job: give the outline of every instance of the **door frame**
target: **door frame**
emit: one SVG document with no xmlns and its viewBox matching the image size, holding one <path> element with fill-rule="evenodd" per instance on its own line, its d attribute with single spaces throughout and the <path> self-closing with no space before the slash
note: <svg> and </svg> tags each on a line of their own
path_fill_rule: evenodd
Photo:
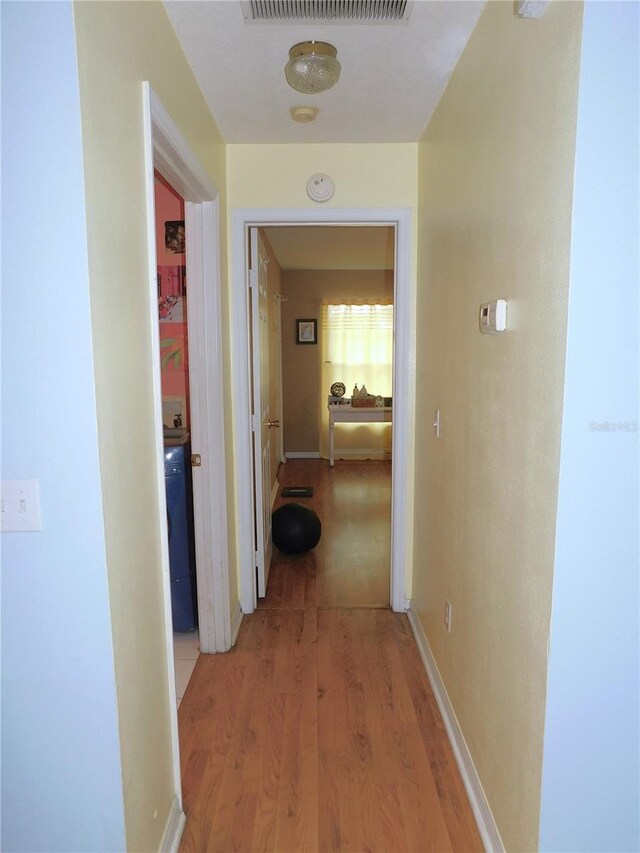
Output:
<svg viewBox="0 0 640 853">
<path fill-rule="evenodd" d="M 154 179 L 154 168 L 180 193 L 185 202 L 185 223 L 187 251 L 187 275 L 191 308 L 187 313 L 190 350 L 189 389 L 190 393 L 192 450 L 202 456 L 202 467 L 193 469 L 194 524 L 196 545 L 200 648 L 207 653 L 227 651 L 231 645 L 224 431 L 224 414 L 217 391 L 222 385 L 222 320 L 219 234 L 220 220 L 218 191 L 148 82 L 144 81 L 142 86 L 147 234 L 150 356 L 152 364 L 157 490 L 157 525 L 161 541 L 161 568 L 163 579 L 163 612 L 165 624 L 168 692 L 170 709 L 174 778 L 177 800 L 181 801 L 181 788 L 174 663 L 167 519 L 164 474 L 164 442 L 162 422 L 162 394 L 157 297 Z"/>
<path fill-rule="evenodd" d="M 410 467 L 413 437 L 410 428 L 415 392 L 415 340 L 411 332 L 410 278 L 411 274 L 411 209 L 292 209 L 244 208 L 231 211 L 231 241 L 232 383 L 234 391 L 234 460 L 237 488 L 236 506 L 238 539 L 237 543 L 240 603 L 243 613 L 252 613 L 256 607 L 254 536 L 254 502 L 252 473 L 250 400 L 251 374 L 249 353 L 248 270 L 248 233 L 250 227 L 285 226 L 348 226 L 365 225 L 394 227 L 396 233 L 394 283 L 394 351 L 393 384 L 394 409 L 392 444 L 392 508 L 390 602 L 393 611 L 403 612 L 408 608 L 405 593 L 405 569 L 413 560 L 407 544 L 411 543 L 410 518 L 413 502 L 413 479 Z"/>
</svg>

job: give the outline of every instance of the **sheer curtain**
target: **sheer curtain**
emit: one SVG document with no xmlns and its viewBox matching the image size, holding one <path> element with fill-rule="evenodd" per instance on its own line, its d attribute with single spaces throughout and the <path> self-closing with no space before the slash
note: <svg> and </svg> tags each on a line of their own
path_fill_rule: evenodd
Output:
<svg viewBox="0 0 640 853">
<path fill-rule="evenodd" d="M 392 396 L 393 328 L 393 304 L 323 304 L 321 329 L 322 355 L 321 432 L 321 455 L 327 455 L 328 415 L 325 400 L 333 383 L 340 380 L 346 387 L 346 396 L 351 396 L 355 383 L 360 387 L 365 384 L 369 393 L 375 395 Z M 381 432 L 375 425 L 369 425 L 359 430 L 367 430 L 370 436 Z"/>
</svg>

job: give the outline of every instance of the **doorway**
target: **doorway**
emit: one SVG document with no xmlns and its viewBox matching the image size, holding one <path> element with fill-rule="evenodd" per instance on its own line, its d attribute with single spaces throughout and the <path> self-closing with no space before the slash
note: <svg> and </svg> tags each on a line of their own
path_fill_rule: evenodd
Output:
<svg viewBox="0 0 640 853">
<path fill-rule="evenodd" d="M 229 585 L 224 414 L 216 392 L 223 384 L 221 283 L 219 249 L 220 218 L 218 192 L 175 124 L 147 82 L 142 83 L 142 115 L 145 132 L 146 214 L 147 225 L 149 333 L 153 382 L 152 395 L 155 419 L 155 448 L 158 503 L 157 524 L 161 545 L 161 571 L 163 579 L 167 689 L 169 701 L 175 798 L 168 835 L 179 838 L 184 819 L 182 811 L 179 744 L 174 671 L 167 513 L 165 491 L 164 445 L 160 336 L 158 317 L 158 294 L 154 191 L 154 172 L 159 173 L 184 200 L 185 236 L 189 250 L 186 256 L 186 275 L 189 282 L 191 308 L 187 320 L 190 350 L 189 394 L 191 422 L 194 519 L 200 646 L 202 652 L 227 651 L 232 643 Z"/>
<path fill-rule="evenodd" d="M 241 606 L 244 613 L 251 613 L 257 606 L 255 575 L 256 549 L 254 536 L 256 513 L 262 511 L 261 498 L 253 489 L 252 443 L 253 438 L 250 391 L 250 338 L 248 294 L 250 281 L 249 238 L 251 228 L 278 226 L 390 226 L 395 231 L 394 322 L 394 365 L 393 369 L 394 421 L 392 452 L 394 463 L 391 491 L 391 561 L 389 602 L 393 610 L 403 612 L 406 608 L 404 575 L 409 556 L 406 552 L 408 514 L 407 509 L 412 506 L 411 481 L 409 466 L 410 365 L 412 361 L 412 343 L 409 338 L 410 318 L 409 291 L 409 254 L 411 214 L 409 210 L 331 210 L 327 211 L 291 210 L 236 210 L 232 216 L 232 259 L 234 274 L 232 290 L 233 344 L 233 379 L 236 392 L 236 415 L 234 434 L 235 462 L 239 486 L 238 513 Z"/>
<path fill-rule="evenodd" d="M 270 513 L 291 502 L 316 512 L 322 524 L 322 535 L 315 548 L 301 555 L 286 555 L 287 541 L 276 541 L 272 553 L 266 593 L 258 573 L 258 607 L 389 607 L 390 569 L 393 314 L 395 229 L 381 226 L 282 226 L 250 230 L 259 243 L 267 280 L 269 341 L 267 380 L 270 400 L 283 399 L 283 414 L 274 420 L 268 415 L 261 419 L 278 427 L 266 433 L 267 437 L 281 439 L 287 464 L 271 453 L 270 488 L 263 491 L 263 511 Z M 312 494 L 286 494 L 286 490 L 304 485 L 311 488 Z M 334 434 L 335 465 L 330 460 L 329 435 Z M 263 364 L 254 365 L 254 375 L 262 371 Z M 358 387 L 358 396 L 352 400 L 354 386 Z"/>
</svg>

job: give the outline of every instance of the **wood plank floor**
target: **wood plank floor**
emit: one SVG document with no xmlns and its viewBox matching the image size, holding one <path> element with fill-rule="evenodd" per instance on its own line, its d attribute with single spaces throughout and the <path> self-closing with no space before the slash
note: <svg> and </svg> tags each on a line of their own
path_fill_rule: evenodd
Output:
<svg viewBox="0 0 640 853">
<path fill-rule="evenodd" d="M 275 553 L 266 597 L 254 614 L 244 617 L 236 647 L 225 655 L 200 655 L 178 712 L 184 801 L 187 822 L 181 846 L 181 853 L 243 851 L 287 853 L 302 851 L 378 851 L 386 853 L 483 849 L 443 725 L 406 616 L 389 612 L 390 464 L 338 462 L 332 471 L 323 461 L 295 460 L 280 468 L 281 485 L 314 485 L 315 497 L 304 501 L 318 512 L 323 523 L 323 540 L 312 553 L 295 559 Z"/>
<path fill-rule="evenodd" d="M 480 851 L 482 847 L 448 740 L 406 617 L 384 609 L 305 609 L 259 610 L 244 619 L 236 647 L 226 655 L 201 655 L 179 710 L 184 807 L 188 818 L 181 851 L 380 851 Z"/>
<path fill-rule="evenodd" d="M 322 523 L 322 537 L 317 547 L 304 555 L 288 556 L 274 549 L 266 597 L 259 601 L 258 607 L 270 609 L 285 607 L 389 607 L 390 593 L 391 461 L 337 461 L 334 468 L 329 467 L 327 460 L 302 460 L 294 459 L 281 466 L 278 473 L 280 487 L 274 508 L 291 500 L 307 505 L 317 513 Z M 315 488 L 312 498 L 282 498 L 282 487 L 308 484 Z"/>
</svg>

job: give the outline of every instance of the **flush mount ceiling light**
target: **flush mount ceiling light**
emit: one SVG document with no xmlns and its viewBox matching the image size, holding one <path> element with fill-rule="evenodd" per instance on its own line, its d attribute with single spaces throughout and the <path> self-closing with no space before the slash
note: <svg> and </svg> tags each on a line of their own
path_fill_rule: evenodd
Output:
<svg viewBox="0 0 640 853">
<path fill-rule="evenodd" d="M 285 76 L 289 85 L 297 91 L 307 94 L 319 93 L 328 89 L 336 84 L 340 76 L 341 66 L 337 59 L 337 51 L 334 46 L 324 42 L 314 41 L 306 41 L 294 45 L 289 52 L 289 61 L 285 67 Z"/>
</svg>

